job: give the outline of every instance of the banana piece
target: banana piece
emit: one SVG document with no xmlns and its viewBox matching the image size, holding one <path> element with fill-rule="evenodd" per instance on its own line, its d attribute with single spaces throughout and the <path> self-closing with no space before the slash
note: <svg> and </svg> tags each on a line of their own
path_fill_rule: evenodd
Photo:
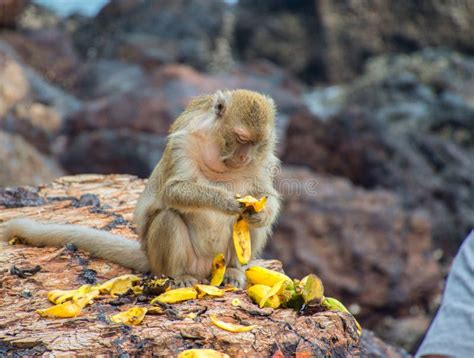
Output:
<svg viewBox="0 0 474 358">
<path fill-rule="evenodd" d="M 279 282 L 283 280 L 287 283 L 287 288 L 294 289 L 294 284 L 290 277 L 284 274 L 258 266 L 252 266 L 246 270 L 246 275 L 247 281 L 251 284 L 261 284 L 272 287 Z"/>
<path fill-rule="evenodd" d="M 211 286 L 219 286 L 222 284 L 224 277 L 226 269 L 226 264 L 224 255 L 222 253 L 217 255 L 216 255 L 213 260 L 212 267 L 212 271 L 210 283 Z"/>
<path fill-rule="evenodd" d="M 193 299 L 196 299 L 198 294 L 195 288 L 191 287 L 185 287 L 183 288 L 173 289 L 165 292 L 158 296 L 153 299 L 150 303 L 153 304 L 157 302 L 163 303 L 167 303 L 171 304 L 180 302 Z"/>
<path fill-rule="evenodd" d="M 252 286 L 247 289 L 247 293 L 252 300 L 257 304 L 259 304 L 266 298 L 263 304 L 263 307 L 270 307 L 275 309 L 279 307 L 281 303 L 279 297 L 276 295 L 269 295 L 269 293 L 272 289 L 272 287 L 260 284 L 257 284 Z"/>
</svg>

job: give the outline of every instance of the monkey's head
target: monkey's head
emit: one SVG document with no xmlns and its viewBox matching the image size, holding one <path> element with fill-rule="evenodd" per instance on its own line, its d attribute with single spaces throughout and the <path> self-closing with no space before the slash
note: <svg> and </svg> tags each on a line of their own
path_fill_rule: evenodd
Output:
<svg viewBox="0 0 474 358">
<path fill-rule="evenodd" d="M 236 90 L 232 91 L 219 91 L 213 96 L 212 109 L 215 115 L 215 127 L 217 136 L 216 137 L 220 151 L 220 155 L 221 159 L 226 166 L 230 168 L 241 168 L 253 162 L 258 163 L 274 150 L 275 144 L 275 104 L 271 98 L 255 92 L 247 90 Z"/>
</svg>

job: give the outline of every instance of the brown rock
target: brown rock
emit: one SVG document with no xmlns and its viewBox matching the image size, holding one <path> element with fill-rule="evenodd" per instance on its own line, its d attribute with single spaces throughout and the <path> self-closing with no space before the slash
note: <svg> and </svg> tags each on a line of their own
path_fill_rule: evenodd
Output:
<svg viewBox="0 0 474 358">
<path fill-rule="evenodd" d="M 63 175 L 63 172 L 57 164 L 52 160 L 37 152 L 35 148 L 28 144 L 24 139 L 17 135 L 13 135 L 0 131 L 0 186 L 35 185 L 46 183 L 59 176 Z"/>
<path fill-rule="evenodd" d="M 84 55 L 90 58 L 98 56 L 106 58 L 114 58 L 137 63 L 149 69 L 169 62 L 186 63 L 200 69 L 205 69 L 210 64 L 215 46 L 215 41 L 222 28 L 222 16 L 226 4 L 217 0 L 196 0 L 192 1 L 180 0 L 165 2 L 150 0 L 141 1 L 125 0 L 121 0 L 108 3 L 99 13 L 96 17 L 83 23 L 74 36 L 77 46 Z"/>
<path fill-rule="evenodd" d="M 377 310 L 395 315 L 403 315 L 413 304 L 422 306 L 439 292 L 438 283 L 441 278 L 440 268 L 432 255 L 430 222 L 421 212 L 408 212 L 403 210 L 397 196 L 382 190 L 368 191 L 355 187 L 347 180 L 315 174 L 307 169 L 289 167 L 283 170 L 277 181 L 277 188 L 283 193 L 284 207 L 273 237 L 269 242 L 267 255 L 284 261 L 286 272 L 295 277 L 301 277 L 312 271 L 321 276 L 327 295 L 342 298 L 345 303 L 358 305 L 362 321 L 374 318 Z"/>
<path fill-rule="evenodd" d="M 0 0 L 0 27 L 11 27 L 15 25 L 18 17 L 24 9 L 28 2 L 28 0 Z"/>
<path fill-rule="evenodd" d="M 71 173 L 80 173 L 89 172 L 110 174 L 124 172 L 144 178 L 149 176 L 161 157 L 165 144 L 165 138 L 158 135 L 132 131 L 127 129 L 102 129 L 94 131 L 82 133 L 72 139 L 67 148 L 60 156 L 60 160 L 63 167 Z"/>
<path fill-rule="evenodd" d="M 317 0 L 280 1 L 270 0 L 239 0 L 237 7 L 237 16 L 235 36 L 235 48 L 240 57 L 246 60 L 266 59 L 285 67 L 305 81 L 311 83 L 317 81 L 343 82 L 354 78 L 363 70 L 366 60 L 374 56 L 389 53 L 409 53 L 427 47 L 446 47 L 471 55 L 474 50 L 472 39 L 474 35 L 474 7 L 467 1 L 446 1 L 428 0 L 421 2 L 379 0 L 381 1 Z"/>
<path fill-rule="evenodd" d="M 62 120 L 58 113 L 51 107 L 39 103 L 27 101 L 22 101 L 14 106 L 9 115 L 0 120 L 0 128 L 6 132 L 22 135 L 21 136 L 29 143 L 41 152 L 46 154 L 51 153 L 53 144 L 59 133 L 62 122 Z"/>
<path fill-rule="evenodd" d="M 0 304 L 0 325 L 5 328 L 0 333 L 0 337 L 7 354 L 30 355 L 47 353 L 58 355 L 111 355 L 127 354 L 176 356 L 181 351 L 191 348 L 211 348 L 237 356 L 269 356 L 278 351 L 287 356 L 298 354 L 313 356 L 359 356 L 370 352 L 373 357 L 403 357 L 403 353 L 385 345 L 368 331 L 360 339 L 355 330 L 354 322 L 349 315 L 333 312 L 323 312 L 306 315 L 300 315 L 289 309 L 260 309 L 252 303 L 243 291 L 228 293 L 221 299 L 204 299 L 189 301 L 165 308 L 166 315 L 147 315 L 139 326 L 127 327 L 110 323 L 107 317 L 132 305 L 112 306 L 109 299 L 102 299 L 84 309 L 78 318 L 54 320 L 40 318 L 33 310 L 50 306 L 46 297 L 47 291 L 58 288 L 76 288 L 80 283 L 79 277 L 85 269 L 95 270 L 99 282 L 131 271 L 99 259 L 90 257 L 82 252 L 72 252 L 63 248 L 36 248 L 23 245 L 8 245 L 0 242 L 0 271 L 7 272 L 11 266 L 26 267 L 37 263 L 43 268 L 31 279 L 24 279 L 8 274 L 4 275 L 2 282 L 2 300 Z M 5 221 L 17 216 L 28 216 L 39 220 L 80 224 L 108 230 L 134 240 L 136 235 L 130 222 L 133 206 L 145 182 L 130 176 L 113 176 L 83 175 L 74 177 L 63 177 L 36 191 L 24 190 L 0 192 L 0 228 Z M 220 329 L 210 323 L 208 314 L 217 314 L 221 319 L 238 320 L 258 326 L 254 331 L 245 333 L 231 333 Z M 237 308 L 231 305 L 232 298 L 239 298 L 243 304 Z M 189 312 L 197 312 L 197 319 L 183 318 Z M 275 266 L 275 261 L 260 264 Z M 147 305 L 139 302 L 134 305 Z"/>
<path fill-rule="evenodd" d="M 69 89 L 73 86 L 79 71 L 80 63 L 78 56 L 73 46 L 71 38 L 67 32 L 58 28 L 51 28 L 47 29 L 39 29 L 21 32 L 3 32 L 0 37 L 13 47 L 23 61 L 25 63 L 33 68 L 49 81 L 63 88 Z"/>
<path fill-rule="evenodd" d="M 20 64 L 4 53 L 0 51 L 0 118 L 4 116 L 15 103 L 24 98 L 28 94 L 29 86 L 24 72 Z"/>
</svg>

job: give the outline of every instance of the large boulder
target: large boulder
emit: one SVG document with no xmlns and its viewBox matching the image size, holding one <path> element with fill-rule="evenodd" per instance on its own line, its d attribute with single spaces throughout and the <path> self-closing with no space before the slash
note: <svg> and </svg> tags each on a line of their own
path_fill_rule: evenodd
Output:
<svg viewBox="0 0 474 358">
<path fill-rule="evenodd" d="M 409 53 L 430 46 L 444 46 L 467 53 L 474 53 L 474 8 L 469 2 L 452 0 L 443 2 L 432 0 L 420 2 L 383 0 L 379 1 L 325 0 L 304 0 L 286 1 L 264 0 L 260 1 L 240 0 L 237 6 L 237 16 L 235 36 L 235 47 L 239 56 L 245 60 L 264 58 L 286 67 L 306 81 L 331 81 L 340 82 L 352 79 L 361 72 L 367 59 L 377 55 L 400 52 Z"/>
<path fill-rule="evenodd" d="M 41 154 L 21 137 L 17 135 L 13 135 L 0 131 L 0 186 L 36 185 L 47 183 L 55 178 L 64 174 L 63 170 L 51 159 Z"/>
<path fill-rule="evenodd" d="M 19 15 L 21 14 L 27 4 L 29 0 L 2 0 L 0 3 L 0 27 L 10 27 L 15 26 Z"/>
<path fill-rule="evenodd" d="M 433 231 L 437 246 L 451 254 L 455 252 L 461 240 L 474 225 L 474 212 L 472 208 L 474 197 L 474 164 L 472 160 L 474 153 L 474 59 L 449 52 L 427 50 L 410 56 L 391 56 L 379 58 L 371 63 L 366 74 L 345 89 L 339 101 L 339 114 L 323 120 L 308 113 L 299 113 L 292 118 L 289 126 L 285 152 L 282 159 L 288 163 L 306 165 L 316 170 L 350 178 L 354 183 L 369 188 L 383 187 L 395 191 L 401 198 L 405 207 L 426 209 L 433 219 Z M 303 155 L 309 151 L 311 156 Z"/>
<path fill-rule="evenodd" d="M 29 91 L 29 85 L 25 74 L 20 64 L 7 54 L 0 51 L 0 118 L 2 118 L 11 108 L 14 104 L 26 97 Z"/>
<path fill-rule="evenodd" d="M 142 178 L 148 177 L 160 159 L 164 149 L 165 143 L 165 138 L 161 136 L 139 132 L 132 131 L 127 129 L 101 129 L 96 131 L 81 133 L 73 138 L 64 152 L 60 156 L 61 164 L 71 173 L 111 173 L 124 172 L 138 176 Z"/>
<path fill-rule="evenodd" d="M 80 61 L 68 32 L 58 26 L 57 28 L 38 29 L 32 30 L 11 32 L 4 32 L 0 34 L 0 38 L 12 46 L 23 62 L 34 69 L 44 77 L 56 85 L 69 90 L 74 85 L 80 65 Z"/>
<path fill-rule="evenodd" d="M 120 0 L 111 2 L 104 7 L 95 18 L 85 22 L 75 33 L 75 39 L 78 47 L 86 57 L 97 57 L 114 58 L 140 64 L 146 67 L 153 67 L 164 63 L 177 62 L 190 64 L 200 69 L 205 69 L 210 64 L 215 45 L 216 35 L 221 32 L 222 24 L 222 16 L 226 5 L 223 1 L 213 0 L 190 0 L 164 1 L 144 0 L 146 1 Z"/>
</svg>

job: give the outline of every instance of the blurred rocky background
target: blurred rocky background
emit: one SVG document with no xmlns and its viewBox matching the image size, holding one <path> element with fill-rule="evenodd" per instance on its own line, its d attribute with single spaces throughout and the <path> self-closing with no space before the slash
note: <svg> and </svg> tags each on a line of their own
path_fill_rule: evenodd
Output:
<svg viewBox="0 0 474 358">
<path fill-rule="evenodd" d="M 127 173 L 146 178 L 161 156 L 168 127 L 191 97 L 223 88 L 248 88 L 272 95 L 279 107 L 278 126 L 280 135 L 279 154 L 284 164 L 277 183 L 285 199 L 281 217 L 265 256 L 281 259 L 290 275 L 299 276 L 312 272 L 320 275 L 330 295 L 343 299 L 365 327 L 371 328 L 386 341 L 414 352 L 438 306 L 445 276 L 458 246 L 474 224 L 474 2 L 454 0 L 441 1 L 259 0 L 222 1 L 214 0 L 101 0 L 88 0 L 89 8 L 77 7 L 80 1 L 40 0 L 0 0 L 0 186 L 38 185 L 66 173 Z"/>
</svg>

